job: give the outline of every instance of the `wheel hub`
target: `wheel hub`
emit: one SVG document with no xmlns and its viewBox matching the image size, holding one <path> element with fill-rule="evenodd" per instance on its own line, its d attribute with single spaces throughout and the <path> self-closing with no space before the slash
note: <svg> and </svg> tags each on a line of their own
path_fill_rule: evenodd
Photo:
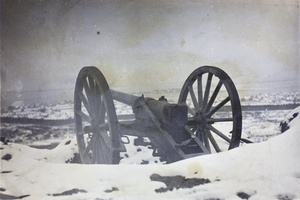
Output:
<svg viewBox="0 0 300 200">
<path fill-rule="evenodd" d="M 197 123 L 198 126 L 200 126 L 200 129 L 203 130 L 204 130 L 204 127 L 205 129 L 207 123 L 207 119 L 204 113 L 200 111 L 198 111 L 195 116 L 194 119 Z"/>
<path fill-rule="evenodd" d="M 86 125 L 88 126 L 84 126 L 84 133 L 96 133 L 100 132 L 100 128 L 102 128 L 98 125 Z"/>
</svg>

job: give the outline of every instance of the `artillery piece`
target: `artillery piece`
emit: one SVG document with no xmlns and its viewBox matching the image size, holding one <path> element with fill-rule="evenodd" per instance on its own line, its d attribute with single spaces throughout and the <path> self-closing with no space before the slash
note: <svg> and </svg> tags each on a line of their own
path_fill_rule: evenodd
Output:
<svg viewBox="0 0 300 200">
<path fill-rule="evenodd" d="M 80 70 L 76 81 L 74 99 L 74 110 L 77 142 L 82 163 L 89 164 L 117 164 L 121 161 L 120 152 L 126 152 L 125 144 L 130 142 L 127 136 L 148 137 L 153 147 L 153 156 L 159 156 L 169 163 L 196 156 L 228 150 L 239 146 L 241 140 L 242 120 L 242 115 L 240 102 L 238 94 L 234 84 L 231 79 L 224 71 L 219 68 L 210 66 L 202 66 L 193 71 L 184 83 L 177 103 L 169 103 L 163 96 L 158 100 L 141 96 L 132 95 L 110 89 L 104 76 L 97 67 L 85 67 Z M 119 120 L 115 110 L 114 100 L 131 106 L 134 114 L 134 120 Z"/>
</svg>

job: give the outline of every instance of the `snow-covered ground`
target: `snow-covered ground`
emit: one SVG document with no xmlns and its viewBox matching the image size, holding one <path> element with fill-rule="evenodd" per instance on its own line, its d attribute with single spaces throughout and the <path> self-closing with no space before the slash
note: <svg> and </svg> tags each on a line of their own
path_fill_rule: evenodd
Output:
<svg viewBox="0 0 300 200">
<path fill-rule="evenodd" d="M 27 124 L 20 124 L 2 123 L 0 127 L 1 135 L 15 143 L 25 144 L 33 146 L 43 145 L 54 146 L 51 144 L 58 144 L 62 139 L 74 136 L 74 124 L 59 126 L 46 126 Z M 269 137 L 277 135 L 280 133 L 279 123 L 290 110 L 257 110 L 253 111 L 243 111 L 243 138 L 247 138 L 255 142 L 259 142 L 267 140 Z M 51 120 L 59 120 L 72 119 L 74 118 L 72 101 L 63 101 L 57 104 L 24 104 L 24 102 L 16 101 L 10 106 L 6 107 L 2 107 L 1 113 L 1 117 L 38 119 Z M 280 93 L 260 94 L 249 96 L 245 96 L 241 97 L 241 104 L 245 106 L 252 105 L 275 105 L 298 104 L 300 103 L 300 95 L 299 91 L 294 93 Z M 144 92 L 134 95 L 139 95 L 144 94 L 148 97 L 158 98 L 165 94 L 168 101 L 172 103 L 177 102 L 178 94 L 181 89 L 169 89 L 167 90 L 160 90 L 149 92 Z M 125 115 L 132 114 L 131 107 L 116 101 L 115 102 L 116 111 L 118 115 Z"/>
<path fill-rule="evenodd" d="M 55 148 L 51 150 L 31 148 L 26 145 L 13 143 L 1 144 L 1 167 L 0 198 L 5 199 L 21 198 L 28 199 L 127 199 L 132 200 L 139 199 L 204 199 L 209 200 L 224 199 L 228 200 L 241 199 L 262 200 L 266 199 L 293 200 L 300 199 L 300 120 L 299 107 L 285 118 L 290 128 L 285 132 L 262 143 L 244 145 L 230 151 L 197 157 L 166 165 L 157 164 L 141 165 L 85 165 L 68 163 L 77 151 L 75 137 L 66 138 Z"/>
<path fill-rule="evenodd" d="M 20 101 L 13 102 L 10 106 L 1 108 L 1 117 L 16 117 L 23 118 L 60 120 L 61 119 L 70 119 L 74 117 L 73 110 L 73 102 L 65 100 L 57 104 L 25 104 L 24 102 Z M 279 93 L 261 93 L 254 95 L 240 97 L 241 103 L 243 105 L 279 105 L 296 104 L 300 104 L 300 92 L 288 93 L 281 92 Z M 177 102 L 180 89 L 170 89 L 166 90 L 147 92 L 143 92 L 134 95 L 140 95 L 145 94 L 145 97 L 150 97 L 158 99 L 160 97 L 165 95 L 169 102 L 173 103 Z M 122 115 L 131 114 L 130 107 L 115 101 L 115 105 L 117 113 Z"/>
<path fill-rule="evenodd" d="M 204 156 L 165 165 L 157 157 L 152 157 L 152 150 L 145 146 L 133 146 L 134 137 L 130 137 L 131 144 L 126 145 L 127 152 L 120 155 L 124 157 L 121 161 L 119 166 L 96 165 L 90 166 L 75 164 L 74 156 L 78 152 L 73 124 L 58 126 L 52 126 L 36 124 L 21 124 L 1 123 L 1 141 L 10 141 L 6 144 L 1 142 L 1 164 L 0 199 L 14 199 L 18 197 L 29 199 L 143 199 L 242 199 L 268 199 L 291 200 L 300 199 L 300 178 L 299 147 L 299 117 L 291 121 L 291 127 L 288 131 L 281 135 L 279 124 L 291 110 L 252 110 L 243 112 L 243 127 L 242 136 L 260 144 L 244 144 L 240 147 L 231 151 L 218 154 Z M 26 105 L 22 102 L 15 102 L 10 106 L 1 110 L 1 117 L 58 120 L 73 119 L 73 101 L 65 101 L 55 105 L 45 104 L 34 104 Z M 299 93 L 260 94 L 241 98 L 242 105 L 274 105 L 299 104 Z M 115 101 L 117 115 L 127 115 L 132 113 L 131 108 Z M 168 102 L 176 102 L 176 96 L 177 90 L 163 91 L 168 93 Z M 162 96 L 161 91 L 146 95 L 156 98 Z M 299 108 L 286 118 L 288 123 L 294 113 L 299 112 Z"/>
</svg>

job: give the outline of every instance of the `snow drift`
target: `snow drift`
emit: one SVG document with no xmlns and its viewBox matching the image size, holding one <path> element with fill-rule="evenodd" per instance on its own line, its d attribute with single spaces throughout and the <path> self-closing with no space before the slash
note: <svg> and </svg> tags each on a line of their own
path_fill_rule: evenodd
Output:
<svg viewBox="0 0 300 200">
<path fill-rule="evenodd" d="M 37 149 L 15 143 L 1 144 L 1 170 L 0 199 L 14 199 L 18 198 L 29 199 L 128 199 L 132 200 L 149 199 L 204 199 L 208 200 L 225 199 L 255 199 L 259 200 L 266 199 L 295 200 L 300 198 L 300 117 L 294 113 L 299 113 L 300 106 L 290 113 L 285 120 L 289 128 L 282 134 L 272 138 L 267 141 L 256 144 L 249 144 L 227 152 L 197 157 L 166 165 L 157 164 L 153 165 L 85 165 L 68 163 L 77 151 L 75 138 L 64 139 L 54 150 L 45 150 Z"/>
</svg>

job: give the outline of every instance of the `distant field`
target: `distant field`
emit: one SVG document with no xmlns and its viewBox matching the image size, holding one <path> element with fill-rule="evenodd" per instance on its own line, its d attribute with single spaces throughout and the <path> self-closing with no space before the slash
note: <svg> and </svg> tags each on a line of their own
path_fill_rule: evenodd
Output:
<svg viewBox="0 0 300 200">
<path fill-rule="evenodd" d="M 0 129 L 2 138 L 13 142 L 25 144 L 32 146 L 38 146 L 47 148 L 59 143 L 63 139 L 69 137 L 75 137 L 73 106 L 73 101 L 63 101 L 57 104 L 35 103 L 25 104 L 21 102 L 7 107 L 2 107 L 1 112 L 1 124 Z M 282 93 L 278 94 L 263 94 L 241 98 L 243 121 L 242 137 L 257 142 L 264 141 L 280 133 L 280 129 L 279 124 L 290 111 L 300 105 L 299 97 L 299 93 L 295 93 L 289 94 Z M 115 101 L 116 112 L 118 116 L 119 120 L 126 120 L 134 118 L 131 107 Z M 176 103 L 175 93 L 177 91 L 165 91 L 170 93 L 167 96 L 169 102 Z M 156 94 L 148 93 L 144 96 L 160 96 L 159 91 Z M 227 106 L 222 108 L 226 113 Z"/>
</svg>

